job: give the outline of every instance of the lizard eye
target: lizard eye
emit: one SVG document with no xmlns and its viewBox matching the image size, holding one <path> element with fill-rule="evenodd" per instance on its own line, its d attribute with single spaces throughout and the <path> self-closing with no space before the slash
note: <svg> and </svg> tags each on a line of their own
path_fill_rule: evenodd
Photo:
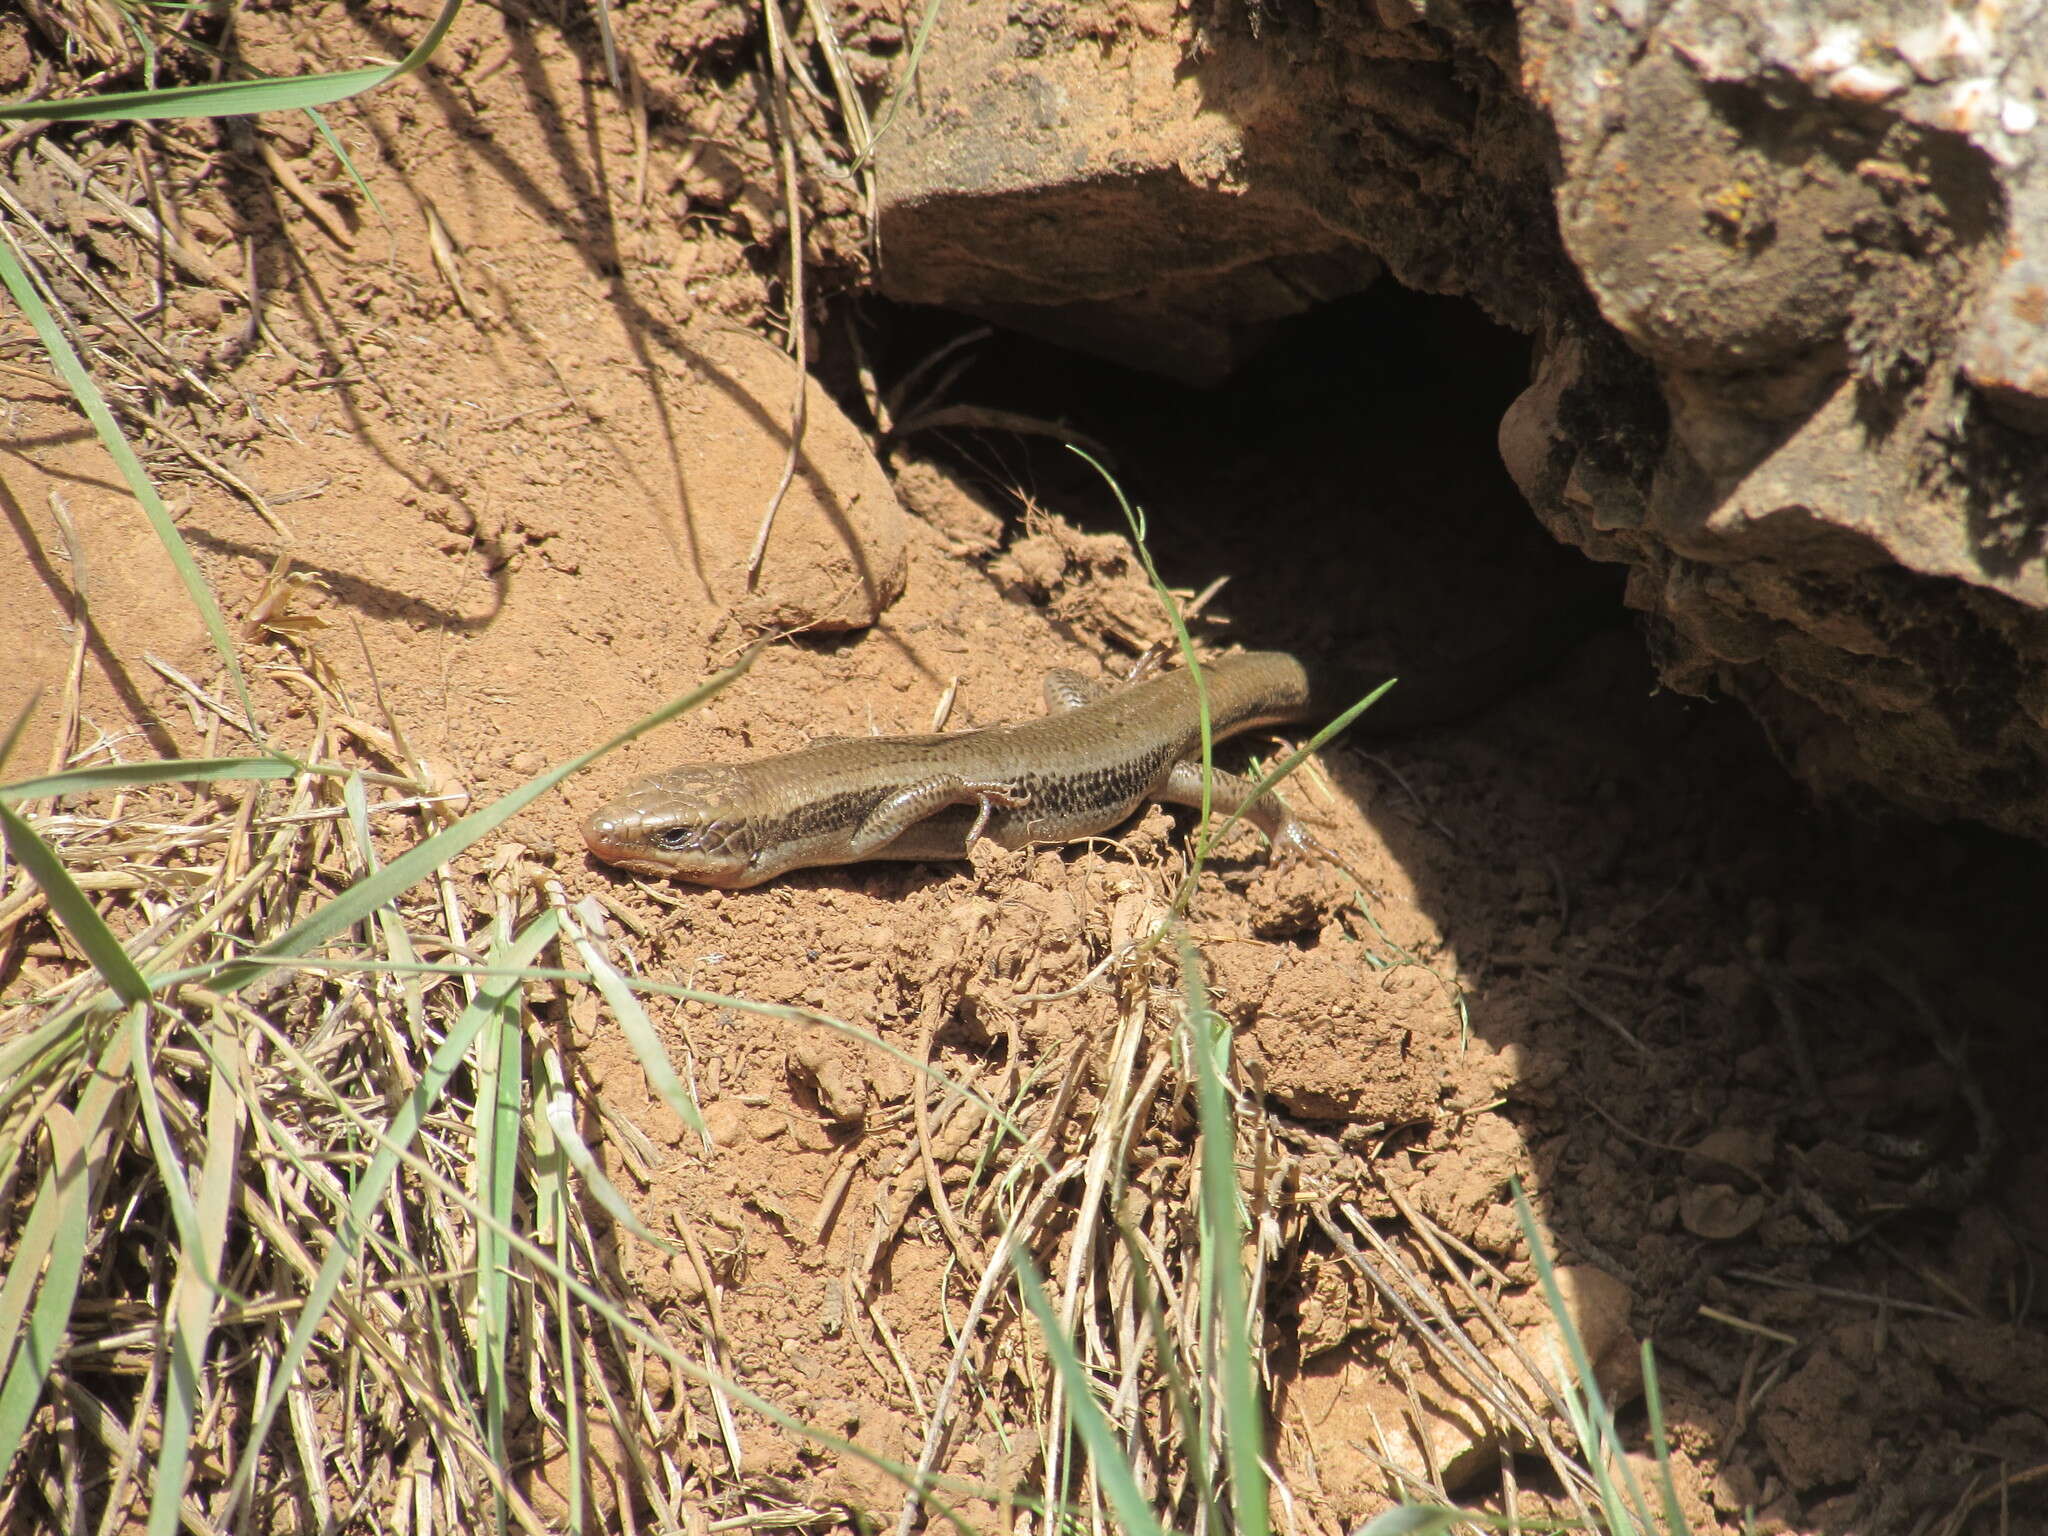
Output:
<svg viewBox="0 0 2048 1536">
<path fill-rule="evenodd" d="M 663 848 L 673 851 L 680 851 L 691 846 L 696 836 L 696 829 L 689 826 L 676 826 L 665 829 L 658 834 L 656 840 Z"/>
</svg>

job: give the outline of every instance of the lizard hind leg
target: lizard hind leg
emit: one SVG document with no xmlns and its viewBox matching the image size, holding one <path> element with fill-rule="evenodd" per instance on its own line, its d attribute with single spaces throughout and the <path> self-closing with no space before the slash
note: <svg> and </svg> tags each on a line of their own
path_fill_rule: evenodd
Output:
<svg viewBox="0 0 2048 1536">
<path fill-rule="evenodd" d="M 1092 678 L 1068 668 L 1052 668 L 1045 674 L 1044 689 L 1048 714 L 1063 713 L 1095 702 L 1160 674 L 1174 650 L 1170 643 L 1162 642 L 1149 647 L 1122 677 Z"/>
<path fill-rule="evenodd" d="M 1046 672 L 1043 685 L 1047 714 L 1059 714 L 1083 707 L 1119 690 L 1123 686 L 1117 679 L 1091 678 L 1068 668 L 1054 668 Z"/>
<path fill-rule="evenodd" d="M 1282 866 L 1304 858 L 1317 858 L 1343 867 L 1337 855 L 1298 820 L 1278 794 L 1271 790 L 1254 798 L 1255 783 L 1243 776 L 1212 768 L 1210 776 L 1210 810 L 1219 818 L 1236 814 L 1266 835 L 1270 844 L 1269 860 Z M 1202 771 L 1200 761 L 1189 759 L 1176 763 L 1155 797 L 1164 802 L 1198 809 L 1202 807 Z"/>
</svg>

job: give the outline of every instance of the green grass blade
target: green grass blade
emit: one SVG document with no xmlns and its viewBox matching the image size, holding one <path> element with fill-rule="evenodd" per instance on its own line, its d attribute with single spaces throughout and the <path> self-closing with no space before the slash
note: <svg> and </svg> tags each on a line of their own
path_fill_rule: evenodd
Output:
<svg viewBox="0 0 2048 1536">
<path fill-rule="evenodd" d="M 361 174 L 343 143 L 335 133 L 323 113 L 309 106 L 305 112 L 329 150 L 333 153 L 379 221 L 388 228 L 389 220 L 373 190 Z"/>
<path fill-rule="evenodd" d="M 1147 524 L 1143 511 L 1132 504 L 1108 469 L 1082 448 L 1068 442 L 1067 448 L 1088 463 L 1110 488 L 1128 524 L 1139 561 L 1175 635 L 1177 646 L 1194 682 L 1198 715 L 1202 788 L 1196 844 L 1190 859 L 1190 870 L 1172 906 L 1176 914 L 1184 910 L 1212 840 L 1208 828 L 1212 800 L 1214 736 L 1206 679 L 1180 608 L 1157 569 L 1149 549 Z"/>
<path fill-rule="evenodd" d="M 184 1171 L 172 1144 L 155 1084 L 153 1055 L 148 1041 L 149 1004 L 136 1002 L 128 1011 L 128 1027 L 131 1037 L 130 1071 L 136 1088 L 145 1135 L 169 1201 L 182 1254 L 195 1257 L 202 1249 L 198 1212 Z"/>
<path fill-rule="evenodd" d="M 0 831 L 10 852 L 42 890 L 52 912 L 116 996 L 131 1005 L 146 1001 L 150 994 L 149 983 L 54 852 L 16 811 L 0 802 Z"/>
<path fill-rule="evenodd" d="M 477 1229 L 477 1380 L 484 1400 L 486 1443 L 490 1454 L 501 1466 L 507 1463 L 505 1425 L 510 1399 L 507 1365 L 511 1328 L 510 1302 L 511 1252 L 497 1231 L 511 1226 L 514 1216 L 524 1092 L 522 1009 L 523 988 L 503 993 L 492 1024 L 484 1032 L 479 1048 L 475 1118 L 480 1203 L 491 1218 Z M 495 1498 L 494 1530 L 504 1532 L 508 1510 L 502 1496 Z"/>
<path fill-rule="evenodd" d="M 648 715 L 599 746 L 540 774 L 505 796 L 410 849 L 373 874 L 354 884 L 246 959 L 223 968 L 211 985 L 228 994 L 248 986 L 266 971 L 262 958 L 300 955 L 346 931 L 499 826 L 556 785 L 606 753 L 709 699 L 749 669 L 756 652 L 751 650 L 737 662 L 687 694 Z"/>
<path fill-rule="evenodd" d="M 1578 1387 L 1563 1394 L 1576 1431 L 1601 1494 L 1604 1512 L 1614 1531 L 1651 1530 L 1655 1526 L 1648 1513 L 1648 1505 L 1621 1450 L 1612 1415 L 1599 1388 L 1580 1333 L 1558 1286 L 1555 1270 L 1519 1178 L 1510 1181 L 1518 1221 L 1530 1249 L 1548 1308 L 1566 1343 Z M 1617 1487 L 1612 1472 L 1618 1464 L 1623 1482 Z"/>
<path fill-rule="evenodd" d="M 215 1042 L 216 1069 L 209 1081 L 205 1150 L 200 1175 L 200 1194 L 196 1209 L 196 1245 L 182 1250 L 171 1306 L 170 1368 L 162 1414 L 162 1437 L 153 1484 L 146 1536 L 175 1536 L 181 1521 L 181 1506 L 189 1476 L 191 1446 L 203 1396 L 201 1385 L 210 1338 L 214 1305 L 221 1292 L 218 1281 L 240 1150 L 240 1095 L 247 1091 L 240 1082 L 239 1056 L 232 1039 Z"/>
<path fill-rule="evenodd" d="M 1210 1005 L 1201 970 L 1201 955 L 1184 931 L 1177 938 L 1201 1133 L 1198 1171 L 1204 1268 L 1215 1297 L 1210 1312 L 1213 1354 L 1220 1370 L 1226 1453 L 1230 1470 L 1234 1536 L 1266 1536 L 1271 1518 L 1263 1456 L 1266 1438 L 1264 1407 L 1260 1396 L 1243 1263 L 1245 1228 L 1241 1215 L 1236 1160 L 1237 1128 L 1227 1084 L 1232 1041 L 1229 1026 Z M 1207 1433 L 1204 1425 L 1190 1427 L 1195 1434 Z"/>
<path fill-rule="evenodd" d="M 49 1197 L 57 1173 L 64 1166 L 53 1141 L 53 1157 L 39 1186 L 39 1199 L 31 1208 L 0 1284 L 0 1364 L 12 1360 L 13 1368 L 21 1368 L 28 1354 L 22 1324 L 29 1291 L 40 1275 L 45 1284 L 27 1333 L 36 1338 L 45 1306 L 56 1308 L 48 1282 L 60 1270 L 54 1262 L 46 1273 L 43 1264 L 67 1241 L 59 1226 L 76 1214 L 81 1242 L 86 1234 L 85 1218 L 68 1204 Z M 125 1087 L 130 1037 L 128 1030 L 114 1030 L 94 1070 L 81 1075 L 84 1085 L 75 1114 L 66 1111 L 67 1124 L 75 1126 L 75 1144 L 98 1155 L 103 1143 L 115 1139 L 115 1133 L 103 1137 L 103 1129 Z M 16 1453 L 24 1424 L 7 1419 L 7 1439 L 0 1439 L 0 1487 L 6 1486 L 7 1461 Z M 27 1380 L 28 1406 L 22 1412 L 31 1414 L 48 1360 Z M 32 1138 L 33 1129 L 13 1135 L 13 1149 L 17 1152 Z M 55 1327 L 61 1332 L 70 1311 L 69 1302 L 56 1317 Z M 0 1402 L 15 1402 L 0 1389 Z M 75 1277 L 68 1289 L 75 1299 Z M 6 1379 L 11 1384 L 16 1379 L 11 1369 Z M 83 1197 L 90 1204 L 90 1190 Z"/>
<path fill-rule="evenodd" d="M 13 723 L 0 741 L 0 771 L 4 771 L 5 764 L 11 757 L 40 698 L 41 688 L 32 688 L 29 696 L 20 709 Z"/>
<path fill-rule="evenodd" d="M 944 0 L 927 0 L 912 41 L 903 75 L 893 86 L 872 129 L 868 147 L 849 169 L 849 174 L 857 173 L 871 161 L 882 138 L 892 125 L 904 99 L 913 91 L 925 48 L 940 16 Z"/>
<path fill-rule="evenodd" d="M 171 561 L 231 679 L 238 700 L 252 727 L 256 724 L 253 706 L 225 621 L 211 591 L 169 513 L 97 387 L 6 242 L 0 240 L 0 279 L 30 322 L 49 357 L 138 502 Z"/>
<path fill-rule="evenodd" d="M 230 1487 L 229 1509 L 219 1512 L 218 1523 L 228 1526 L 233 1510 L 249 1495 L 267 1436 L 375 1212 L 399 1166 L 402 1151 L 410 1145 L 477 1036 L 495 1017 L 504 997 L 517 994 L 522 983 L 510 981 L 485 988 L 469 1003 L 432 1056 L 406 1101 L 393 1117 L 351 1198 L 349 1210 L 308 1292 L 298 1321 L 279 1360 L 269 1390 L 243 1443 L 245 1448 Z M 516 965 L 528 964 L 554 937 L 560 924 L 551 908 L 542 912 L 515 940 L 492 957 Z"/>
<path fill-rule="evenodd" d="M 1301 763 L 1353 723 L 1368 709 L 1382 698 L 1399 680 L 1390 678 L 1346 709 L 1318 731 L 1304 744 L 1285 756 L 1256 780 L 1254 792 L 1244 804 L 1249 806 L 1292 773 Z M 1216 830 L 1214 840 L 1220 842 L 1243 818 L 1245 809 L 1241 808 L 1229 816 Z"/>
<path fill-rule="evenodd" d="M 9 1464 L 22 1445 L 76 1301 L 87 1239 L 91 1231 L 85 1147 L 90 1135 L 65 1108 L 52 1105 L 44 1122 L 51 1144 L 51 1159 L 31 1214 L 32 1226 L 47 1206 L 50 1211 L 48 1261 L 19 1347 L 0 1389 L 0 1443 Z"/>
<path fill-rule="evenodd" d="M 5 1124 L 16 1099 L 55 1072 L 80 1043 L 82 1014 L 76 1009 L 42 1023 L 30 1034 L 0 1049 L 0 1124 Z M 18 1140 L 10 1144 L 0 1140 L 0 1169 L 4 1169 L 20 1145 Z"/>
<path fill-rule="evenodd" d="M 0 1369 L 13 1362 L 20 1343 L 33 1289 L 55 1242 L 60 1218 L 59 1203 L 51 1193 L 56 1178 L 54 1162 L 43 1171 L 36 1198 L 8 1256 L 8 1266 L 0 1281 Z M 25 1139 L 33 1141 L 32 1132 Z"/>
<path fill-rule="evenodd" d="M 591 1192 L 612 1219 L 641 1240 L 672 1254 L 680 1251 L 677 1244 L 657 1235 L 643 1223 L 614 1185 L 603 1172 L 575 1124 L 576 1102 L 568 1087 L 566 1074 L 551 1049 L 546 1055 L 546 1081 L 541 1089 L 539 1108 L 561 1154 L 567 1158 Z"/>
<path fill-rule="evenodd" d="M 343 805 L 367 873 L 375 875 L 380 865 L 371 828 L 365 785 L 361 773 L 351 772 L 343 783 Z M 415 963 L 417 959 L 402 913 L 390 901 L 374 910 L 389 958 L 401 964 Z M 422 988 L 418 974 L 404 976 L 402 993 L 408 1024 L 415 1038 L 425 1038 L 427 1029 Z"/>
<path fill-rule="evenodd" d="M 688 1128 L 708 1140 L 709 1133 L 697 1104 L 671 1064 L 667 1048 L 642 1005 L 622 977 L 579 925 L 570 927 L 570 937 L 638 1057 L 648 1081 Z M 577 911 L 585 923 L 594 921 L 598 910 L 594 898 L 587 898 Z"/>
<path fill-rule="evenodd" d="M 463 0 L 445 0 L 442 10 L 419 44 L 399 63 L 320 75 L 229 81 L 85 97 L 29 102 L 0 102 L 0 120 L 45 121 L 131 121 L 199 117 L 220 117 L 317 107 L 345 99 L 416 70 L 435 51 L 460 11 Z"/>
<path fill-rule="evenodd" d="M 1675 1488 L 1671 1468 L 1671 1458 L 1653 1346 L 1646 1338 L 1641 1345 L 1641 1363 L 1644 1391 L 1651 1433 L 1653 1456 L 1658 1472 L 1658 1488 L 1668 1532 L 1672 1536 L 1688 1536 L 1690 1529 Z"/>
<path fill-rule="evenodd" d="M 392 79 L 397 67 L 382 65 L 324 74 L 223 81 L 163 88 L 29 102 L 0 102 L 0 119 L 27 121 L 131 121 L 234 116 L 317 107 L 344 100 Z"/>
<path fill-rule="evenodd" d="M 54 796 L 79 794 L 111 788 L 130 788 L 168 783 L 287 779 L 305 770 L 304 766 L 284 757 L 153 760 L 76 769 L 0 785 L 0 803 L 12 803 Z"/>
<path fill-rule="evenodd" d="M 1167 1536 L 1138 1485 L 1135 1470 L 1096 1399 L 1094 1383 L 1060 1325 L 1044 1289 L 1043 1279 L 1022 1241 L 1011 1246 L 1010 1257 L 1021 1296 L 1036 1321 L 1062 1383 L 1069 1421 L 1089 1453 L 1091 1465 L 1116 1517 L 1115 1524 L 1120 1536 Z"/>
<path fill-rule="evenodd" d="M 1354 1536 L 1438 1536 L 1460 1520 L 1468 1517 L 1458 1510 L 1439 1506 L 1404 1505 L 1381 1513 L 1356 1532 Z"/>
</svg>

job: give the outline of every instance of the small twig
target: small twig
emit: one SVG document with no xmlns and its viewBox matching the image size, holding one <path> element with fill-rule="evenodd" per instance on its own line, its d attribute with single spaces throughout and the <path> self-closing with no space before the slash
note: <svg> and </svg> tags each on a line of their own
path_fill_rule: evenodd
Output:
<svg viewBox="0 0 2048 1536">
<path fill-rule="evenodd" d="M 1960 1322 L 1972 1321 L 1967 1313 L 1935 1305 L 1771 1275 L 1755 1271 L 1731 1269 L 1723 1272 L 1723 1278 L 1745 1283 L 1777 1288 L 1884 1309 L 1920 1314 Z"/>
<path fill-rule="evenodd" d="M 622 83 L 619 52 L 612 20 L 610 0 L 598 0 L 595 9 L 604 60 L 609 82 L 615 92 L 621 91 Z"/>
<path fill-rule="evenodd" d="M 1584 1013 L 1611 1031 L 1638 1053 L 1647 1058 L 1655 1053 L 1631 1032 L 1620 1020 L 1596 1004 L 1569 982 L 1559 979 L 1552 984 L 1562 992 Z"/>
<path fill-rule="evenodd" d="M 1359 753 L 1362 760 L 1377 766 L 1390 777 L 1408 795 L 1426 824 L 1436 830 L 1455 848 L 1462 846 L 1458 838 L 1430 809 L 1407 779 L 1383 756 L 1370 753 Z"/>
<path fill-rule="evenodd" d="M 74 604 L 72 615 L 73 645 L 59 711 L 59 724 L 52 741 L 52 751 L 47 772 L 54 775 L 66 767 L 75 740 L 86 646 L 91 624 L 88 568 L 84 546 L 62 495 L 54 489 L 48 492 L 49 507 L 60 529 L 70 563 Z"/>
<path fill-rule="evenodd" d="M 147 430 L 161 437 L 201 469 L 244 498 L 261 519 L 286 541 L 295 541 L 295 534 L 273 511 L 269 500 L 243 478 L 198 447 L 155 414 L 115 397 L 110 397 L 110 402 L 118 413 L 139 423 Z"/>
<path fill-rule="evenodd" d="M 228 725 L 241 732 L 260 745 L 262 741 L 261 731 L 251 721 L 227 704 L 210 694 L 198 684 L 174 667 L 145 651 L 144 658 L 145 662 Z"/>
<path fill-rule="evenodd" d="M 776 516 L 795 474 L 806 427 L 808 382 L 803 273 L 804 232 L 797 177 L 794 129 L 789 108 L 787 74 L 782 52 L 784 31 L 777 0 L 761 0 L 768 35 L 767 48 L 771 78 L 770 115 L 776 127 L 789 250 L 788 303 L 789 324 L 788 347 L 794 362 L 795 385 L 790 414 L 789 446 L 778 482 L 763 517 L 745 568 L 745 585 L 750 591 L 755 587 Z"/>
<path fill-rule="evenodd" d="M 933 1136 L 926 1082 L 920 1079 L 913 1085 L 912 1100 L 919 1158 L 925 1175 L 926 1192 L 934 1212 L 963 1267 L 971 1267 L 972 1248 L 945 1193 L 943 1181 L 932 1146 Z M 929 1069 L 935 1031 L 928 1025 L 921 1033 L 918 1053 L 923 1065 Z"/>
<path fill-rule="evenodd" d="M 910 393 L 922 378 L 958 351 L 993 336 L 993 328 L 983 325 L 966 331 L 936 349 L 913 365 L 905 375 L 881 397 L 877 420 L 885 435 L 896 435 L 889 421 L 902 414 Z M 942 386 L 927 392 L 927 398 L 939 391 Z"/>
<path fill-rule="evenodd" d="M 1795 1348 L 1802 1342 L 1795 1336 L 1740 1317 L 1712 1306 L 1702 1305 L 1697 1308 L 1696 1315 L 1739 1331 Z"/>
<path fill-rule="evenodd" d="M 166 220 L 129 204 L 102 187 L 81 164 L 54 144 L 43 142 L 36 145 L 37 153 L 66 173 L 80 190 L 93 197 L 141 237 L 161 246 L 162 250 L 191 277 L 210 288 L 220 290 L 253 306 L 250 293 L 208 255 L 180 237 Z"/>
<path fill-rule="evenodd" d="M 1011 411 L 966 405 L 937 408 L 920 414 L 900 424 L 895 435 L 899 439 L 917 432 L 949 427 L 962 427 L 1048 437 L 1058 442 L 1078 447 L 1105 463 L 1114 463 L 1114 457 L 1110 450 L 1096 439 L 1058 422 Z"/>
<path fill-rule="evenodd" d="M 259 135 L 256 141 L 258 154 L 279 185 L 334 242 L 346 252 L 354 251 L 355 237 L 340 219 L 304 182 L 267 139 Z"/>
</svg>

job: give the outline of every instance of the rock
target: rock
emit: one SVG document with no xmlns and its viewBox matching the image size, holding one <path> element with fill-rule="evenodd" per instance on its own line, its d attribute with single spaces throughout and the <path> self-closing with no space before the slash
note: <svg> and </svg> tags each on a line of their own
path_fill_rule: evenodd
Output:
<svg viewBox="0 0 2048 1536">
<path fill-rule="evenodd" d="M 1335 1515 L 1348 1522 L 1382 1509 L 1388 1479 L 1380 1457 L 1416 1486 L 1428 1487 L 1435 1471 L 1452 1497 L 1498 1469 L 1501 1450 L 1524 1453 L 1535 1447 L 1515 1442 L 1461 1382 L 1427 1368 L 1396 1368 L 1346 1352 L 1285 1379 L 1275 1410 L 1282 1468 L 1297 1485 L 1314 1487 Z M 1640 1391 L 1639 1351 L 1628 1326 L 1629 1292 L 1619 1281 L 1585 1265 L 1557 1269 L 1558 1285 L 1609 1407 L 1621 1406 Z M 1541 1318 L 1518 1331 L 1521 1353 L 1544 1369 L 1569 1358 L 1560 1332 L 1538 1293 L 1529 1292 L 1503 1311 Z M 1515 1354 L 1484 1329 L 1472 1329 L 1468 1334 L 1485 1354 L 1492 1370 L 1516 1385 L 1526 1401 L 1547 1408 L 1550 1398 Z"/>
<path fill-rule="evenodd" d="M 1756 1226 L 1768 1210 L 1768 1203 L 1761 1195 L 1737 1190 L 1722 1184 L 1687 1185 L 1679 1197 L 1679 1215 L 1686 1229 L 1697 1236 L 1715 1241 L 1731 1240 L 1746 1233 Z"/>
<path fill-rule="evenodd" d="M 1915 24 L 1836 20 L 1783 0 L 1599 12 L 1555 0 L 1525 14 L 1526 80 L 1558 132 L 1560 232 L 1607 327 L 1561 316 L 1531 389 L 1503 427 L 1503 451 L 1530 502 L 1559 537 L 1633 568 L 1630 602 L 1655 616 L 1663 678 L 1684 691 L 1739 697 L 1764 720 L 1781 755 L 1815 787 L 1878 796 L 1935 818 L 1962 816 L 2048 838 L 2048 572 L 2040 559 L 2048 461 L 2029 433 L 2048 423 L 2048 141 L 2037 135 L 2048 43 L 2018 20 L 1986 9 Z M 1625 407 L 1633 362 L 1616 338 L 1645 361 L 1665 411 Z"/>
<path fill-rule="evenodd" d="M 1554 1276 L 1562 1302 L 1593 1370 L 1594 1381 L 1609 1407 L 1618 1407 L 1632 1400 L 1641 1390 L 1640 1346 L 1630 1327 L 1631 1295 L 1626 1284 L 1592 1265 L 1568 1264 L 1555 1267 Z M 1533 1289 L 1503 1311 L 1512 1323 L 1531 1316 L 1536 1320 L 1518 1328 L 1523 1355 L 1548 1373 L 1556 1361 L 1570 1371 L 1573 1358 L 1557 1321 L 1541 1291 Z M 1547 1396 L 1514 1356 L 1498 1349 L 1490 1352 L 1502 1373 L 1516 1380 L 1534 1401 L 1547 1401 Z"/>
<path fill-rule="evenodd" d="M 1434 1373 L 1409 1375 L 1415 1398 L 1380 1365 L 1347 1358 L 1339 1367 L 1310 1370 L 1287 1379 L 1275 1409 L 1281 1469 L 1291 1485 L 1314 1487 L 1333 1515 L 1347 1524 L 1385 1508 L 1389 1476 L 1380 1459 L 1421 1487 L 1429 1487 L 1436 1472 L 1452 1496 L 1498 1466 L 1499 1435 L 1482 1408 Z"/>
<path fill-rule="evenodd" d="M 1763 1441 L 1786 1480 L 1799 1491 L 1853 1482 L 1864 1469 L 1863 1455 L 1870 1432 L 1869 1402 L 1864 1378 L 1830 1348 L 1816 1348 L 1769 1398 L 1757 1422 Z"/>
<path fill-rule="evenodd" d="M 1213 24 L 1161 0 L 1119 9 L 1131 21 L 1104 34 L 1081 8 L 964 0 L 943 10 L 878 171 L 881 284 L 894 297 L 963 309 L 1083 350 L 1191 382 L 1215 382 L 1255 349 L 1276 321 L 1369 286 L 1387 261 L 1417 286 L 1437 286 L 1457 230 L 1474 234 L 1483 212 L 1501 208 L 1498 184 L 1472 164 L 1504 146 L 1536 163 L 1541 141 L 1491 133 L 1484 147 L 1472 143 L 1474 120 L 1495 109 L 1528 121 L 1505 68 L 1463 69 L 1427 28 L 1396 34 L 1362 19 L 1329 17 L 1342 36 L 1329 47 L 1304 34 L 1253 35 L 1243 13 L 1218 8 Z M 1369 126 L 1384 116 L 1404 118 L 1409 128 L 1395 144 Z M 1542 184 L 1533 176 L 1517 184 L 1535 201 L 1523 212 L 1541 219 Z"/>
<path fill-rule="evenodd" d="M 899 447 L 893 456 L 894 483 L 901 505 L 940 533 L 957 554 L 979 557 L 1000 549 L 1006 524 L 990 497 L 949 466 L 909 448 Z"/>
<path fill-rule="evenodd" d="M 1753 1184 L 1762 1180 L 1775 1159 L 1775 1142 L 1770 1132 L 1762 1128 L 1726 1126 L 1707 1133 L 1684 1153 L 1683 1168 L 1690 1177 Z"/>
</svg>

